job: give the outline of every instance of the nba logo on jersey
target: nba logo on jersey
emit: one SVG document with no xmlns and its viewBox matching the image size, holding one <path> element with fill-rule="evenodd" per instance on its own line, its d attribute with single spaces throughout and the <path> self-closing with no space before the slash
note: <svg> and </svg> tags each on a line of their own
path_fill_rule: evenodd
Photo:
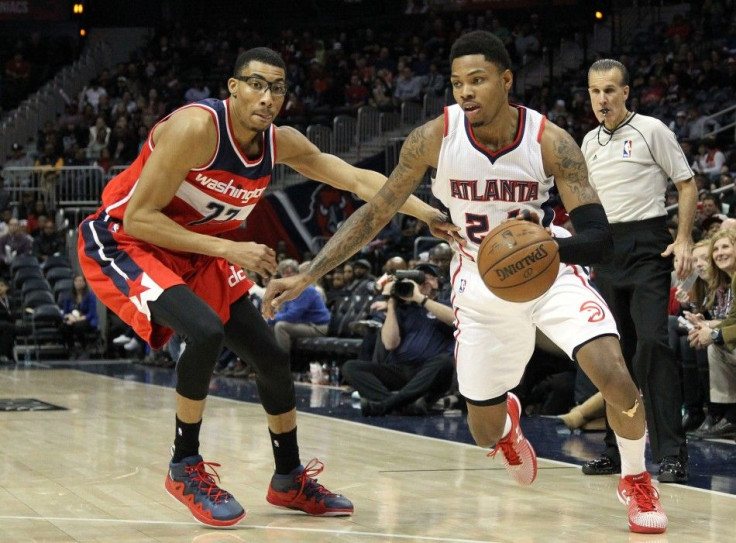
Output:
<svg viewBox="0 0 736 543">
<path fill-rule="evenodd" d="M 623 144 L 623 158 L 630 158 L 632 154 L 632 140 L 625 140 Z"/>
</svg>

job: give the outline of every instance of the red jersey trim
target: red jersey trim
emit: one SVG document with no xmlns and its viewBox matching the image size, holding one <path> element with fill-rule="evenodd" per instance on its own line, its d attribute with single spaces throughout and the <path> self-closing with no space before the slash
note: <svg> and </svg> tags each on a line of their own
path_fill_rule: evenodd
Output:
<svg viewBox="0 0 736 543">
<path fill-rule="evenodd" d="M 446 105 L 443 109 L 444 123 L 444 136 L 442 137 L 447 137 L 449 129 L 449 120 L 448 109 Z"/>
<path fill-rule="evenodd" d="M 537 137 L 537 142 L 541 144 L 541 142 L 544 130 L 546 126 L 546 122 L 547 120 L 546 116 L 542 116 L 542 118 L 540 126 Z"/>
</svg>

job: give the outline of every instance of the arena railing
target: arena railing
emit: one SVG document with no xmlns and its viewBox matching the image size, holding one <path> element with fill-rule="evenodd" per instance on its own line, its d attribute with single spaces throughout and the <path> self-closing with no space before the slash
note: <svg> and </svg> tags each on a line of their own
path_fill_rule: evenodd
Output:
<svg viewBox="0 0 736 543">
<path fill-rule="evenodd" d="M 306 137 L 316 146 L 323 152 L 333 154 L 333 138 L 332 129 L 323 125 L 315 124 L 313 125 L 309 125 L 306 130 Z"/>
<path fill-rule="evenodd" d="M 35 167 L 10 167 L 4 168 L 3 173 L 5 180 L 5 190 L 11 195 L 11 201 L 21 202 L 23 192 L 32 192 L 50 208 L 74 206 L 99 206 L 101 194 L 108 177 L 100 166 L 68 166 L 57 168 L 50 166 L 37 166 Z"/>
</svg>

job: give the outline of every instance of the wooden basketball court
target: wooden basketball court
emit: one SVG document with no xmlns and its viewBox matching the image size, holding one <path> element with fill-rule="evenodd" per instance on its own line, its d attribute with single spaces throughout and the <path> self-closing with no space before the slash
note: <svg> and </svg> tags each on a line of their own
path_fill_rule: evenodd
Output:
<svg viewBox="0 0 736 543">
<path fill-rule="evenodd" d="M 519 487 L 508 478 L 499 460 L 490 460 L 475 446 L 402 433 L 350 421 L 300 412 L 299 429 L 302 460 L 319 457 L 327 466 L 319 478 L 329 489 L 347 495 L 355 504 L 355 517 L 319 519 L 272 507 L 264 500 L 273 465 L 264 414 L 259 404 L 210 396 L 202 433 L 202 452 L 206 460 L 221 463 L 222 486 L 234 494 L 249 512 L 243 522 L 233 530 L 215 531 L 197 524 L 185 508 L 166 494 L 163 484 L 173 435 L 173 394 L 170 388 L 70 369 L 20 369 L 0 370 L 0 398 L 29 398 L 67 409 L 0 412 L 0 542 L 276 542 L 547 542 L 560 541 L 631 542 L 720 542 L 732 540 L 736 496 L 677 485 L 658 486 L 671 523 L 667 533 L 657 537 L 629 533 L 625 508 L 615 499 L 616 477 L 585 477 L 578 466 L 540 459 L 538 480 L 530 487 Z"/>
</svg>

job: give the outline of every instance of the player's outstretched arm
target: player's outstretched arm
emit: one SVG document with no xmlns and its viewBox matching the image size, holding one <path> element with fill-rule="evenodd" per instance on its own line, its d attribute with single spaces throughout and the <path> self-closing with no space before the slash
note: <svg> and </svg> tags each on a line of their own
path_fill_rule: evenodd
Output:
<svg viewBox="0 0 736 543">
<path fill-rule="evenodd" d="M 310 266 L 306 271 L 295 276 L 270 281 L 263 300 L 262 308 L 265 316 L 270 318 L 276 308 L 285 301 L 295 298 L 311 283 L 346 260 L 370 241 L 391 218 L 419 185 L 428 167 L 435 164 L 442 138 L 443 126 L 435 121 L 431 121 L 412 131 L 403 145 L 398 164 L 376 195 L 350 216 L 314 258 Z"/>
<path fill-rule="evenodd" d="M 322 152 L 303 135 L 291 127 L 279 127 L 277 136 L 278 146 L 277 162 L 286 164 L 308 178 L 328 184 L 339 189 L 354 193 L 364 201 L 371 200 L 385 183 L 387 177 L 375 171 L 358 168 L 333 155 Z M 462 240 L 452 233 L 458 231 L 441 212 L 411 194 L 398 211 L 413 216 L 427 223 L 433 230 L 433 234 L 449 242 L 453 240 L 462 243 Z"/>
<path fill-rule="evenodd" d="M 542 139 L 542 154 L 546 174 L 553 175 L 563 204 L 568 212 L 576 234 L 567 238 L 556 238 L 560 251 L 560 258 L 563 262 L 587 265 L 604 262 L 612 256 L 613 240 L 606 214 L 594 189 L 589 183 L 588 172 L 584 157 L 580 149 L 568 133 L 552 123 L 548 121 Z"/>
</svg>

